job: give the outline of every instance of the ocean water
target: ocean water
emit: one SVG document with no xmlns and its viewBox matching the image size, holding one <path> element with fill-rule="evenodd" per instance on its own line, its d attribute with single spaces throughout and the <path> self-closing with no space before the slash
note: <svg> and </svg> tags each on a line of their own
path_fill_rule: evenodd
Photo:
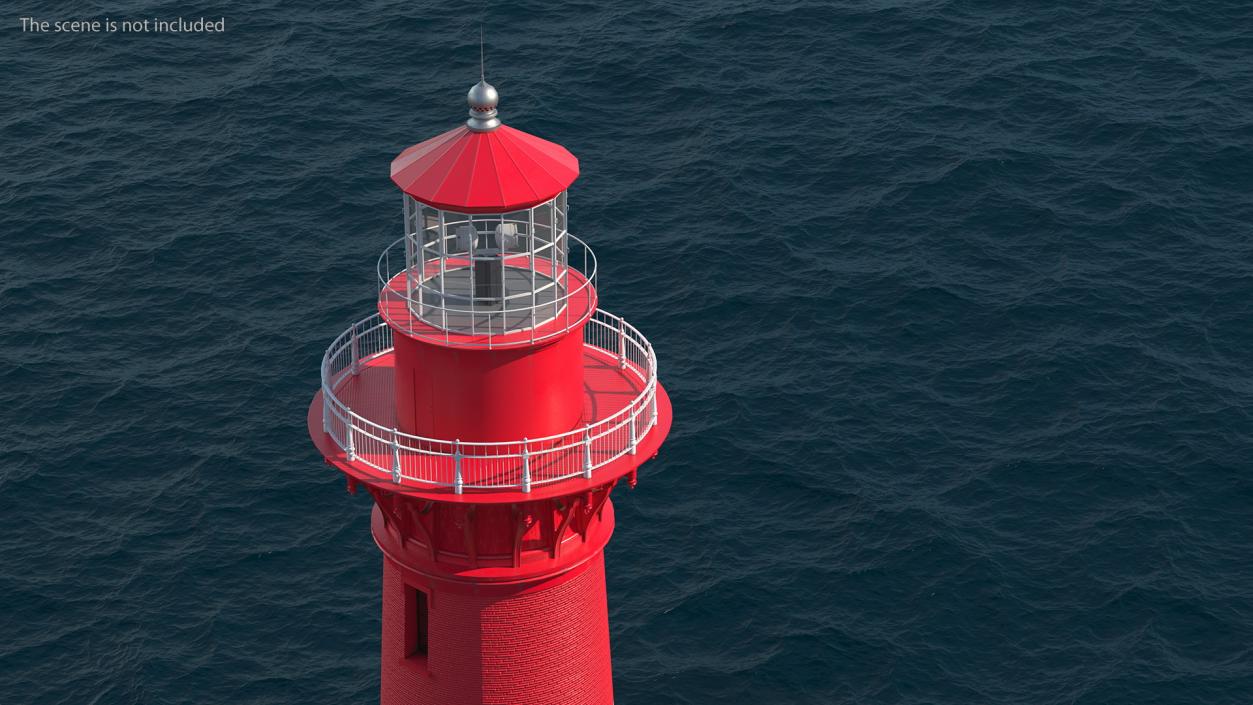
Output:
<svg viewBox="0 0 1253 705">
<path fill-rule="evenodd" d="M 368 534 L 368 497 L 351 497 L 309 443 L 303 421 L 325 345 L 373 306 L 375 256 L 400 233 L 400 198 L 388 178 L 388 161 L 404 147 L 457 125 L 478 69 L 478 25 L 485 24 L 488 78 L 500 89 L 503 121 L 567 145 L 584 172 L 570 192 L 572 230 L 599 252 L 603 306 L 635 323 L 654 343 L 677 416 L 670 440 L 633 491 L 617 492 L 619 530 L 606 553 L 618 703 L 1204 704 L 1253 702 L 1253 417 L 1253 5 L 1232 0 L 1179 3 L 772 2 L 326 3 L 191 6 L 122 0 L 6 9 L 0 40 L 0 423 L 0 703 L 98 705 L 141 703 L 367 703 L 377 701 L 380 557 Z M 19 29 L 24 13 L 47 19 L 225 16 L 223 35 L 30 34 Z"/>
</svg>

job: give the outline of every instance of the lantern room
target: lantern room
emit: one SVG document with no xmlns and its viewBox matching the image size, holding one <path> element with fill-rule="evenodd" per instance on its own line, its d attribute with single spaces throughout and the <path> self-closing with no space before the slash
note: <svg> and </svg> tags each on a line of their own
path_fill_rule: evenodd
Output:
<svg viewBox="0 0 1253 705">
<path fill-rule="evenodd" d="M 404 309 L 410 333 L 418 337 L 463 336 L 490 339 L 514 334 L 562 332 L 562 320 L 580 321 L 588 305 L 574 306 L 576 299 L 593 297 L 596 259 L 588 247 L 567 231 L 567 188 L 578 176 L 578 160 L 563 147 L 500 123 L 497 114 L 498 93 L 482 80 L 468 92 L 469 118 L 464 125 L 405 150 L 392 163 L 392 180 L 403 190 L 405 234 L 379 259 L 380 282 Z"/>
</svg>

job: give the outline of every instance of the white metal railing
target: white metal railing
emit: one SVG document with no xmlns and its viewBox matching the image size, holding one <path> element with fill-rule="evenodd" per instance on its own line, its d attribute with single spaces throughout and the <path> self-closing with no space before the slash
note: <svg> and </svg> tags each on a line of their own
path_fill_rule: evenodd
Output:
<svg viewBox="0 0 1253 705">
<path fill-rule="evenodd" d="M 392 324 L 412 336 L 465 347 L 492 347 L 501 336 L 526 333 L 522 339 L 534 342 L 562 335 L 581 322 L 585 312 L 571 310 L 571 302 L 591 296 L 596 283 L 597 261 L 594 252 L 581 239 L 563 231 L 556 235 L 563 248 L 560 260 L 537 257 L 538 250 L 505 253 L 499 257 L 503 276 L 510 270 L 529 276 L 530 286 L 502 297 L 490 306 L 474 295 L 464 296 L 431 285 L 460 270 L 473 270 L 477 256 L 455 253 L 411 265 L 413 244 L 408 236 L 397 239 L 380 255 L 377 268 L 379 286 L 382 297 L 402 303 L 409 315 L 389 317 Z M 569 276 L 572 270 L 581 276 Z M 546 246 L 555 251 L 556 244 Z"/>
<path fill-rule="evenodd" d="M 627 454 L 635 454 L 639 441 L 657 424 L 657 361 L 652 347 L 639 331 L 616 315 L 597 310 L 584 328 L 584 349 L 640 379 L 644 388 L 631 402 L 612 415 L 572 431 L 540 438 L 498 442 L 471 442 L 415 436 L 370 420 L 343 403 L 339 395 L 372 359 L 392 352 L 392 328 L 377 314 L 360 321 L 337 337 L 325 354 L 321 367 L 324 430 L 351 460 L 390 476 L 393 482 L 452 488 L 457 494 L 468 488 L 530 490 L 535 486 L 577 477 L 591 478 L 595 470 Z"/>
</svg>

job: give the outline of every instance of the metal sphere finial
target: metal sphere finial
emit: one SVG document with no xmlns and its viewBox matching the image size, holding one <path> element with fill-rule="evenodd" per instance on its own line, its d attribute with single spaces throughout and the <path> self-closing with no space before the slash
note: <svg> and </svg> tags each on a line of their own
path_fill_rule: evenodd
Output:
<svg viewBox="0 0 1253 705">
<path fill-rule="evenodd" d="M 481 80 L 468 91 L 467 99 L 469 106 L 469 118 L 467 122 L 468 128 L 479 133 L 493 130 L 500 126 L 496 108 L 499 98 L 497 90 L 485 80 Z"/>
</svg>

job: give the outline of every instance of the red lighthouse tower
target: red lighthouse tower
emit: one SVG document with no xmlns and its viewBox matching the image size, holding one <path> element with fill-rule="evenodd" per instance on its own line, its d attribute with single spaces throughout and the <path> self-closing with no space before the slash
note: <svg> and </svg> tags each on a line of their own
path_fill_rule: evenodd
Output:
<svg viewBox="0 0 1253 705">
<path fill-rule="evenodd" d="M 607 704 L 613 701 L 603 551 L 615 525 L 610 492 L 624 478 L 634 486 L 638 466 L 656 454 L 671 425 L 671 405 L 657 378 L 657 362 L 651 345 L 632 325 L 598 307 L 595 256 L 586 244 L 567 230 L 567 189 L 578 176 L 578 160 L 562 147 L 500 123 L 495 89 L 482 80 L 469 91 L 470 117 L 465 125 L 406 149 L 392 162 L 391 177 L 404 193 L 404 235 L 380 256 L 378 313 L 359 321 L 333 341 L 321 364 L 322 387 L 308 411 L 310 434 L 327 461 L 347 475 L 350 491 L 362 486 L 375 498 L 371 530 L 383 554 L 381 702 L 385 705 L 448 704 Z"/>
</svg>

